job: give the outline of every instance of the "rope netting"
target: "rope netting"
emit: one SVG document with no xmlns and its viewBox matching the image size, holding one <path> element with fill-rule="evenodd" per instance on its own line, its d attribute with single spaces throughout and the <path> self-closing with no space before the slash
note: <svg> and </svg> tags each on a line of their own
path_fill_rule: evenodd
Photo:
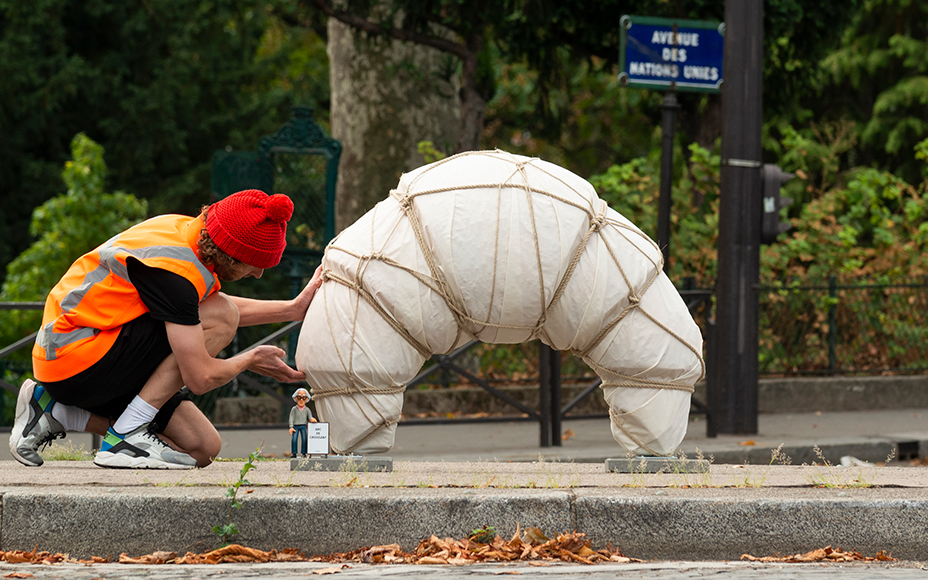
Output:
<svg viewBox="0 0 928 580">
<path fill-rule="evenodd" d="M 571 351 L 599 374 L 603 381 L 602 388 L 623 387 L 676 390 L 692 393 L 694 381 L 662 380 L 628 373 L 623 369 L 603 366 L 592 353 L 633 312 L 639 313 L 690 351 L 699 362 L 699 380 L 706 374 L 700 344 L 693 344 L 642 305 L 642 299 L 662 273 L 662 256 L 655 243 L 630 223 L 609 215 L 608 205 L 590 190 L 585 193 L 550 169 L 551 165 L 534 158 L 517 157 L 501 151 L 461 153 L 421 168 L 410 180 L 404 179 L 389 195 L 400 207 L 426 267 L 401 262 L 380 248 L 374 247 L 379 205 L 372 210 L 369 248 L 361 251 L 341 243 L 342 235 L 333 240 L 326 249 L 326 259 L 340 253 L 353 258 L 357 265 L 353 273 L 335 272 L 324 259 L 322 295 L 328 328 L 333 337 L 338 330 L 333 326 L 327 286 L 330 281 L 349 289 L 353 301 L 347 350 L 332 339 L 347 384 L 323 387 L 315 384 L 311 390 L 316 401 L 335 396 L 397 395 L 405 391 L 405 384 L 371 385 L 359 380 L 355 366 L 354 347 L 362 301 L 374 311 L 425 360 L 436 353 L 434 348 L 404 324 L 381 299 L 385 289 L 373 286 L 366 276 L 372 264 L 377 263 L 402 271 L 440 297 L 455 322 L 455 335 L 444 355 L 468 340 L 481 340 L 481 334 L 491 329 L 526 333 L 525 341 L 537 338 L 550 345 L 555 343 L 546 327 L 552 312 L 564 295 L 591 241 L 596 236 L 628 290 L 626 305 L 615 315 L 603 322 L 597 333 L 581 344 L 571 345 Z M 492 256 L 481 256 L 482 261 L 490 269 L 490 295 L 485 314 L 467 307 L 466 297 L 456 292 L 434 250 L 427 231 L 428 216 L 417 207 L 423 197 L 462 192 L 495 191 L 495 222 L 486 227 L 493 230 Z M 513 195 L 524 195 L 531 240 L 537 281 L 523 281 L 528 294 L 537 283 L 538 303 L 542 306 L 532 324 L 512 324 L 494 319 L 495 306 L 504 298 L 496 280 L 500 263 L 500 234 L 504 199 Z M 585 214 L 586 229 L 574 233 L 580 238 L 550 296 L 546 297 L 545 262 L 553 259 L 543 253 L 535 206 L 540 198 L 551 200 L 564 210 L 577 209 Z M 457 183 L 439 187 L 420 186 L 422 182 L 441 174 L 444 167 L 472 156 L 481 156 L 509 163 L 511 167 L 505 178 L 485 183 Z M 643 255 L 649 272 L 643 281 L 630 276 L 604 231 L 610 229 Z M 399 418 L 384 415 L 373 402 L 370 406 L 379 416 L 374 426 L 347 448 L 334 451 L 351 453 L 379 431 L 394 425 Z M 621 414 L 611 410 L 612 423 L 640 447 L 653 454 L 658 454 L 625 427 Z M 536 184 L 539 175 L 555 187 L 540 188 Z M 394 224 L 394 230 L 381 239 L 389 240 L 398 228 Z M 641 251 L 640 244 L 650 248 L 650 252 Z"/>
</svg>

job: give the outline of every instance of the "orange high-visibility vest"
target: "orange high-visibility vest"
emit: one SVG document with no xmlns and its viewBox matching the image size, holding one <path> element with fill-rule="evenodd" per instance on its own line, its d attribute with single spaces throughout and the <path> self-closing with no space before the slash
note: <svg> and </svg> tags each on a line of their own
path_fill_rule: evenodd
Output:
<svg viewBox="0 0 928 580">
<path fill-rule="evenodd" d="M 59 381 L 73 376 L 98 362 L 113 345 L 123 325 L 148 311 L 128 277 L 126 259 L 131 256 L 149 266 L 168 270 L 185 278 L 195 285 L 201 301 L 220 288 L 220 282 L 211 269 L 200 262 L 197 253 L 197 241 L 204 224 L 202 218 L 176 215 L 166 215 L 149 219 L 119 234 L 74 262 L 60 282 L 52 289 L 46 301 L 42 325 L 33 348 L 33 367 L 36 378 L 41 382 Z"/>
</svg>

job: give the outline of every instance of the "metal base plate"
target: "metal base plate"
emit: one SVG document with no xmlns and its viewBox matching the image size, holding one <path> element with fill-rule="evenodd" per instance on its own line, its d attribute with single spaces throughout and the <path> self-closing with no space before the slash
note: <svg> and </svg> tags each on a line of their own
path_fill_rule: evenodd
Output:
<svg viewBox="0 0 928 580">
<path fill-rule="evenodd" d="M 608 458 L 605 462 L 606 471 L 616 473 L 638 473 L 642 474 L 667 473 L 704 473 L 708 471 L 710 462 L 704 459 L 690 459 L 671 457 L 659 457 L 637 456 L 624 458 Z"/>
<path fill-rule="evenodd" d="M 330 455 L 328 456 L 317 456 L 302 458 L 291 458 L 290 463 L 290 471 L 347 471 L 370 472 L 393 472 L 393 460 L 389 457 L 375 457 Z"/>
</svg>

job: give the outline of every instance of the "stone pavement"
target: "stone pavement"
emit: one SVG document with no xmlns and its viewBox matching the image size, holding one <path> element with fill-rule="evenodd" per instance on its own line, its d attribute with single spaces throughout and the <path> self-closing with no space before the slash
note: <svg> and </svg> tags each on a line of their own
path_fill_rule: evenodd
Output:
<svg viewBox="0 0 928 580">
<path fill-rule="evenodd" d="M 698 562 L 657 561 L 644 563 L 583 565 L 575 564 L 554 564 L 546 566 L 533 566 L 525 563 L 509 564 L 478 564 L 459 567 L 419 565 L 384 565 L 350 564 L 337 571 L 337 579 L 388 579 L 417 580 L 426 579 L 455 580 L 523 576 L 545 580 L 569 580 L 580 577 L 586 580 L 633 579 L 687 580 L 710 577 L 722 580 L 768 580 L 833 578 L 839 574 L 842 580 L 897 580 L 924 579 L 928 573 L 920 563 L 906 562 L 884 563 L 858 563 L 834 565 L 808 564 L 761 564 L 742 562 Z M 276 580 L 304 580 L 326 572 L 333 567 L 328 564 L 235 564 L 184 566 L 167 565 L 149 566 L 118 564 L 34 566 L 0 563 L 0 575 L 29 573 L 37 580 L 191 580 L 229 580 L 241 578 L 272 578 Z"/>
<path fill-rule="evenodd" d="M 690 459 L 700 455 L 713 458 L 713 463 L 741 463 L 770 464 L 772 450 L 782 445 L 781 452 L 790 457 L 793 466 L 821 461 L 814 449 L 817 445 L 828 461 L 838 463 L 845 454 L 870 462 L 884 462 L 894 450 L 897 458 L 928 457 L 928 409 L 909 409 L 798 414 L 794 413 L 761 415 L 759 419 L 759 433 L 754 435 L 722 435 L 715 438 L 706 437 L 705 421 L 692 421 L 680 450 Z M 536 423 L 519 422 L 471 423 L 436 425 L 400 425 L 397 430 L 395 446 L 387 455 L 398 461 L 535 461 L 541 457 L 547 460 L 602 463 L 608 458 L 623 457 L 623 452 L 611 435 L 608 418 L 564 421 L 562 446 L 539 448 L 539 430 Z M 246 457 L 260 445 L 265 454 L 282 456 L 290 450 L 286 425 L 270 429 L 224 429 L 222 455 L 226 457 Z"/>
<path fill-rule="evenodd" d="M 50 461 L 38 469 L 0 458 L 0 548 L 69 552 L 73 557 L 140 555 L 160 550 L 201 552 L 219 545 L 211 527 L 232 520 L 241 532 L 234 541 L 260 549 L 295 547 L 309 554 L 323 554 L 394 542 L 409 550 L 431 534 L 461 538 L 477 527 L 493 525 L 504 538 L 531 525 L 551 534 L 571 529 L 586 533 L 597 549 L 610 542 L 631 557 L 649 560 L 737 560 L 744 553 L 760 556 L 803 552 L 830 545 L 872 556 L 882 549 L 909 563 L 908 573 L 920 572 L 912 562 L 928 561 L 928 469 L 897 460 L 885 466 L 864 463 L 885 461 L 890 454 L 926 457 L 928 409 L 761 416 L 759 435 L 705 438 L 703 423 L 693 423 L 681 449 L 690 457 L 714 458 L 708 474 L 681 473 L 671 469 L 655 475 L 606 473 L 604 459 L 622 456 L 609 433 L 608 420 L 566 421 L 563 447 L 538 448 L 538 426 L 528 423 L 463 424 L 398 427 L 392 473 L 367 473 L 354 466 L 340 472 L 291 472 L 287 461 L 259 462 L 241 493 L 242 507 L 232 511 L 225 490 L 238 479 L 242 461 L 220 461 L 205 469 L 183 472 L 99 469 L 89 461 Z M 262 443 L 264 454 L 280 454 L 290 446 L 286 430 L 223 430 L 223 458 L 244 457 Z M 700 575 L 684 567 L 662 577 L 685 578 Z M 74 433 L 63 441 L 89 446 L 89 437 Z M 723 566 L 709 573 L 745 578 Z M 771 461 L 771 448 L 791 457 Z M 843 456 L 854 456 L 853 466 L 839 466 Z M 310 575 L 306 567 L 292 576 Z M 766 574 L 763 565 L 750 573 Z M 880 574 L 896 571 L 878 566 Z M 121 577 L 108 572 L 97 577 Z"/>
</svg>

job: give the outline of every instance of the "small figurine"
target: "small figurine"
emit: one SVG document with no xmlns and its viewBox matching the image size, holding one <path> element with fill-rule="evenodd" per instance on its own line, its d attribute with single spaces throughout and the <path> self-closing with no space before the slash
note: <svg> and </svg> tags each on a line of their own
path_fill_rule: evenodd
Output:
<svg viewBox="0 0 928 580">
<path fill-rule="evenodd" d="M 301 438 L 301 456 L 305 457 L 307 454 L 307 447 L 308 443 L 307 434 L 307 424 L 317 422 L 307 404 L 310 397 L 308 391 L 304 388 L 299 388 L 294 392 L 293 397 L 297 405 L 291 408 L 289 419 L 289 432 L 291 436 L 291 457 L 298 457 L 297 452 L 297 444 L 298 438 Z"/>
</svg>

